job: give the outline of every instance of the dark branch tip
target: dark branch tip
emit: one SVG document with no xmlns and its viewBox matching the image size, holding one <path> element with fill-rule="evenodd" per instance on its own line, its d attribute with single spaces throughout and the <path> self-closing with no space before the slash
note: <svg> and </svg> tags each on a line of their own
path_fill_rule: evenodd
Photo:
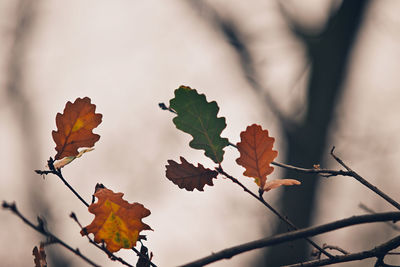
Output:
<svg viewBox="0 0 400 267">
<path fill-rule="evenodd" d="M 2 207 L 5 209 L 9 209 L 15 212 L 16 212 L 17 209 L 16 206 L 15 202 L 9 203 L 5 201 L 2 202 Z"/>
<path fill-rule="evenodd" d="M 158 106 L 163 110 L 168 110 L 168 107 L 164 104 L 166 103 L 159 103 Z"/>
<path fill-rule="evenodd" d="M 71 212 L 69 216 L 70 216 L 70 218 L 74 219 L 76 222 L 77 219 L 76 214 L 73 212 Z"/>
</svg>

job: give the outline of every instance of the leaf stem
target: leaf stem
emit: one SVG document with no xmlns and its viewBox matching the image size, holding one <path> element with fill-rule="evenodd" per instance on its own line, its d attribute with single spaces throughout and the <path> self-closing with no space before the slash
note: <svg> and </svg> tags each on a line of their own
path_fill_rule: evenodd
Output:
<svg viewBox="0 0 400 267">
<path fill-rule="evenodd" d="M 216 168 L 217 172 L 223 175 L 229 179 L 236 184 L 237 184 L 246 192 L 252 196 L 259 201 L 276 215 L 280 219 L 288 225 L 294 230 L 298 230 L 298 229 L 288 218 L 288 217 L 281 214 L 268 203 L 266 202 L 262 196 L 262 192 L 258 196 L 251 191 L 238 180 L 224 171 L 221 166 L 220 166 Z M 309 238 L 305 238 L 307 241 L 319 251 L 325 255 L 330 258 L 333 258 L 333 256 L 322 248 Z"/>
<path fill-rule="evenodd" d="M 53 243 L 57 243 L 61 245 L 72 252 L 79 257 L 85 261 L 92 266 L 99 267 L 101 266 L 97 264 L 82 254 L 78 248 L 74 249 L 63 241 L 44 228 L 43 226 L 40 222 L 38 226 L 34 224 L 30 221 L 23 215 L 21 214 L 17 208 L 15 203 L 11 203 L 11 204 L 5 201 L 3 201 L 2 205 L 3 209 L 7 209 L 9 210 L 18 217 L 26 224 L 38 232 L 50 239 Z"/>
</svg>

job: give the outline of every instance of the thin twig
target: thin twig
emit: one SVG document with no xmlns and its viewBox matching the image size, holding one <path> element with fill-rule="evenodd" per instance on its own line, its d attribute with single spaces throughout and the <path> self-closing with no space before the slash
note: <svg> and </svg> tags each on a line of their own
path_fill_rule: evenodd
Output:
<svg viewBox="0 0 400 267">
<path fill-rule="evenodd" d="M 377 187 L 370 183 L 365 179 L 349 167 L 338 157 L 334 153 L 335 146 L 333 147 L 330 153 L 333 158 L 348 171 L 341 170 L 337 170 L 321 169 L 317 168 L 311 169 L 302 168 L 289 165 L 273 161 L 271 164 L 277 166 L 287 169 L 304 173 L 311 174 L 320 174 L 321 176 L 328 177 L 340 175 L 343 176 L 349 176 L 354 178 L 368 188 L 380 196 L 393 206 L 400 210 L 400 203 L 397 202 Z M 238 147 L 231 143 L 228 144 L 236 148 Z"/>
<path fill-rule="evenodd" d="M 61 169 L 56 169 L 54 166 L 54 160 L 50 157 L 49 161 L 48 159 L 48 164 L 49 170 L 35 170 L 35 171 L 37 174 L 42 175 L 53 174 L 59 177 L 60 179 L 74 194 L 86 207 L 89 207 L 89 205 L 77 192 L 64 178 L 61 172 Z"/>
<path fill-rule="evenodd" d="M 342 170 L 338 170 L 322 169 L 316 168 L 310 169 L 293 166 L 274 161 L 270 164 L 273 165 L 278 166 L 282 168 L 299 172 L 307 174 L 319 174 L 324 177 L 339 176 L 337 175 L 348 176 L 352 173 Z"/>
<path fill-rule="evenodd" d="M 307 174 L 319 174 L 324 177 L 328 178 L 328 177 L 341 175 L 342 176 L 351 176 L 352 173 L 350 171 L 338 170 L 327 169 L 313 168 L 303 168 L 286 164 L 275 161 L 272 161 L 271 164 L 282 168 L 299 172 Z M 237 148 L 237 147 L 234 143 L 229 143 L 230 146 Z"/>
<path fill-rule="evenodd" d="M 9 210 L 18 217 L 26 224 L 38 232 L 50 239 L 53 243 L 57 243 L 69 250 L 92 266 L 99 267 L 101 266 L 97 264 L 82 254 L 78 248 L 74 249 L 70 246 L 60 239 L 43 227 L 43 224 L 39 223 L 39 225 L 35 225 L 24 216 L 21 214 L 17 208 L 15 203 L 11 203 L 11 204 L 5 201 L 3 201 L 2 206 L 4 209 L 8 209 Z"/>
<path fill-rule="evenodd" d="M 323 247 L 325 249 L 329 249 L 338 251 L 343 254 L 346 255 L 346 254 L 350 254 L 349 252 L 340 247 L 332 245 L 324 244 Z"/>
<path fill-rule="evenodd" d="M 335 147 L 333 147 L 330 153 L 333 158 L 349 172 L 348 176 L 351 176 L 368 188 L 377 194 L 384 199 L 393 206 L 400 210 L 400 203 L 397 202 L 375 186 L 370 183 L 365 179 L 349 167 L 338 157 L 334 154 L 334 151 Z"/>
<path fill-rule="evenodd" d="M 302 229 L 257 240 L 222 250 L 211 255 L 181 266 L 184 267 L 189 267 L 202 266 L 224 259 L 229 259 L 236 255 L 252 250 L 271 246 L 286 242 L 317 235 L 354 225 L 377 222 L 390 221 L 395 221 L 400 220 L 400 212 L 385 212 L 387 213 L 367 214 L 369 215 L 354 216 L 344 219 L 321 225 Z M 399 236 L 371 250 L 370 254 L 367 257 L 351 259 L 359 254 L 364 255 L 363 253 L 350 254 L 342 256 L 335 256 L 334 258 L 330 258 L 314 261 L 311 262 L 320 262 L 335 263 L 337 258 L 344 257 L 342 261 L 346 261 L 362 259 L 370 257 L 376 257 L 376 256 L 394 249 L 400 245 L 400 236 Z M 302 267 L 307 265 L 298 265 Z"/>
<path fill-rule="evenodd" d="M 325 244 L 323 244 L 322 248 L 325 249 L 335 250 L 345 255 L 350 253 L 342 248 L 337 246 Z M 321 252 L 316 250 L 314 250 L 312 254 L 312 256 L 314 256 L 319 259 L 321 258 Z"/>
<path fill-rule="evenodd" d="M 281 214 L 276 210 L 268 203 L 265 201 L 261 194 L 258 196 L 251 191 L 245 186 L 235 178 L 224 171 L 221 166 L 220 166 L 216 168 L 217 172 L 223 175 L 229 179 L 233 182 L 237 184 L 246 192 L 252 196 L 259 201 L 276 215 L 280 219 L 287 224 L 294 230 L 298 230 L 298 228 L 285 216 Z M 330 258 L 333 257 L 333 256 L 311 240 L 307 238 L 305 238 L 308 242 L 318 250 L 325 255 Z"/>
</svg>

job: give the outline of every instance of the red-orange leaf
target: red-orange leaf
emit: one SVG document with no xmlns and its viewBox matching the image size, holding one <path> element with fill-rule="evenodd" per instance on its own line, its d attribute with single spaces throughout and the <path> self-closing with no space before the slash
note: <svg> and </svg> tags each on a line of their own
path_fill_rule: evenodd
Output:
<svg viewBox="0 0 400 267">
<path fill-rule="evenodd" d="M 247 127 L 246 131 L 245 131 L 240 134 L 241 142 L 237 143 L 237 147 L 240 153 L 240 157 L 235 161 L 240 165 L 246 168 L 245 172 L 243 174 L 246 176 L 255 178 L 255 181 L 260 188 L 264 188 L 267 179 L 267 175 L 271 174 L 274 169 L 270 164 L 277 156 L 278 152 L 273 150 L 272 149 L 275 139 L 268 136 L 268 130 L 262 130 L 261 126 L 254 124 Z"/>
<path fill-rule="evenodd" d="M 111 252 L 115 252 L 123 248 L 129 249 L 136 245 L 140 231 L 145 230 L 152 230 L 149 226 L 141 221 L 142 218 L 149 216 L 151 212 L 139 203 L 130 204 L 126 201 L 122 199 L 123 193 L 115 193 L 108 189 L 104 188 L 97 191 L 94 195 L 99 201 L 89 206 L 89 212 L 95 214 L 95 217 L 91 224 L 85 227 L 81 232 L 82 235 L 93 233 L 95 242 L 100 243 L 104 241 L 107 249 Z"/>
<path fill-rule="evenodd" d="M 166 177 L 181 188 L 183 188 L 189 191 L 193 191 L 195 188 L 200 191 L 203 191 L 203 189 L 206 184 L 212 186 L 213 184 L 212 179 L 217 177 L 218 173 L 217 172 L 207 168 L 205 168 L 200 164 L 198 164 L 198 167 L 195 166 L 186 161 L 183 157 L 180 157 L 182 163 L 180 164 L 172 160 L 168 160 L 169 165 L 166 165 Z"/>
<path fill-rule="evenodd" d="M 35 267 L 47 267 L 46 255 L 45 252 L 43 243 L 41 243 L 39 249 L 35 246 L 32 253 L 34 257 L 34 259 Z"/>
<path fill-rule="evenodd" d="M 79 155 L 78 148 L 85 147 L 93 147 L 95 143 L 99 140 L 100 136 L 91 132 L 102 122 L 102 114 L 95 113 L 96 106 L 92 104 L 90 98 L 86 97 L 84 98 L 77 98 L 74 103 L 68 101 L 65 107 L 63 114 L 57 113 L 56 119 L 57 131 L 52 132 L 53 139 L 56 144 L 56 148 L 57 153 L 55 157 L 56 160 L 66 157 Z"/>
</svg>

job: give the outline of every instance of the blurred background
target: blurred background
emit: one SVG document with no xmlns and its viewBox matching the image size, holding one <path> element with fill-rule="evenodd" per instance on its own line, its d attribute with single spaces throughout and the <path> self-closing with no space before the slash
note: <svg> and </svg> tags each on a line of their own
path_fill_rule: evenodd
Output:
<svg viewBox="0 0 400 267">
<path fill-rule="evenodd" d="M 213 162 L 188 146 L 191 137 L 175 128 L 172 122 L 173 114 L 161 111 L 157 104 L 173 98 L 173 91 L 183 84 L 196 89 L 218 103 L 221 116 L 226 117 L 227 127 L 221 134 L 233 143 L 239 142 L 239 133 L 252 123 L 261 124 L 276 139 L 277 161 L 307 168 L 319 163 L 324 168 L 341 168 L 328 154 L 333 145 L 336 152 L 347 164 L 396 200 L 400 200 L 399 192 L 400 128 L 400 74 L 400 2 L 392 0 L 378 1 L 329 1 L 325 0 L 289 1 L 258 0 L 248 1 L 151 1 L 103 1 L 1 0 L 0 5 L 0 183 L 0 199 L 16 203 L 21 212 L 35 222 L 37 215 L 45 217 L 49 230 L 102 266 L 118 266 L 80 236 L 78 225 L 68 216 L 73 210 L 83 225 L 89 224 L 94 218 L 57 177 L 50 175 L 44 178 L 34 173 L 34 169 L 44 169 L 48 158 L 55 155 L 51 131 L 55 129 L 55 115 L 64 109 L 65 103 L 88 95 L 97 106 L 96 112 L 103 114 L 103 122 L 94 132 L 102 135 L 93 152 L 86 154 L 63 169 L 64 176 L 88 202 L 98 181 L 116 192 L 123 192 L 128 202 L 140 202 L 153 213 L 143 220 L 154 229 L 145 243 L 154 255 L 153 261 L 159 266 L 177 266 L 235 245 L 287 231 L 287 227 L 280 222 L 266 209 L 227 179 L 219 178 L 202 192 L 188 192 L 181 190 L 165 178 L 165 166 L 168 159 L 178 160 L 181 155 L 189 161 L 213 168 Z M 276 189 L 264 195 L 266 200 L 300 227 L 320 224 L 367 212 L 360 204 L 378 212 L 395 210 L 391 206 L 350 177 L 323 178 L 310 175 L 305 176 L 276 168 L 269 179 L 292 178 L 303 181 L 301 186 Z M 8 211 L 0 211 L 1 266 L 33 266 L 32 248 L 44 239 Z M 212 266 L 276 266 L 311 259 L 309 245 L 300 240 L 268 249 L 260 249 L 212 264 Z M 350 252 L 368 249 L 399 234 L 384 223 L 352 227 L 314 237 L 314 242 L 338 246 Z M 61 247 L 55 245 L 46 247 L 50 266 L 86 266 L 83 261 Z M 256 192 L 257 188 L 252 179 L 242 176 L 243 169 L 234 162 L 239 152 L 227 146 L 222 167 Z M 133 265 L 138 258 L 131 252 L 123 251 L 117 253 Z M 372 266 L 375 260 L 365 260 L 336 266 Z M 398 255 L 385 258 L 386 263 L 400 264 Z"/>
</svg>

